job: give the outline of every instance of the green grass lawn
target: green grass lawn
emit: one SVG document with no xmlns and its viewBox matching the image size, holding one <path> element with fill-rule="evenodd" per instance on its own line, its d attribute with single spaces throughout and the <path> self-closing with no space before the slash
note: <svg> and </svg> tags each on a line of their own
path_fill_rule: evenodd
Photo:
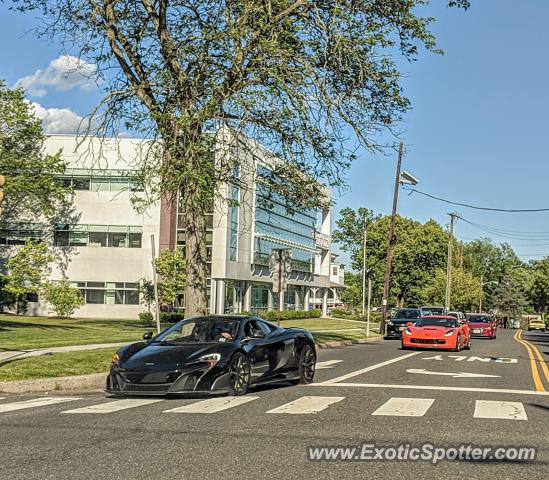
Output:
<svg viewBox="0 0 549 480">
<path fill-rule="evenodd" d="M 27 358 L 11 362 L 0 366 L 0 381 L 27 380 L 32 379 L 58 377 L 88 374 L 106 372 L 109 370 L 111 360 L 116 348 L 107 348 L 88 351 L 59 353 Z"/>
<path fill-rule="evenodd" d="M 286 320 L 281 322 L 281 326 L 286 327 L 297 327 L 304 328 L 311 331 L 317 343 L 323 343 L 346 340 L 359 339 L 366 338 L 365 329 L 365 322 L 358 323 L 345 321 L 332 318 L 314 318 L 316 319 L 292 320 Z M 371 338 L 379 336 L 377 323 L 371 323 L 370 334 Z"/>
<path fill-rule="evenodd" d="M 0 315 L 0 349 L 10 350 L 43 348 L 60 346 L 105 343 L 130 342 L 140 340 L 144 332 L 155 329 L 152 327 L 143 327 L 139 320 L 76 319 L 62 319 L 42 317 L 32 317 L 8 315 Z"/>
</svg>

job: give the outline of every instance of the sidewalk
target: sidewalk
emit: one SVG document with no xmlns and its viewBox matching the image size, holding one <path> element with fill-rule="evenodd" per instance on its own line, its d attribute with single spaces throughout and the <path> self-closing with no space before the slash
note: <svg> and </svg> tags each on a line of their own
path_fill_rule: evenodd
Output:
<svg viewBox="0 0 549 480">
<path fill-rule="evenodd" d="M 129 343 L 127 342 L 111 343 L 79 345 L 54 347 L 42 349 L 18 350 L 0 350 L 0 365 L 13 360 L 56 353 L 82 351 L 106 348 L 111 348 L 120 347 Z"/>
</svg>

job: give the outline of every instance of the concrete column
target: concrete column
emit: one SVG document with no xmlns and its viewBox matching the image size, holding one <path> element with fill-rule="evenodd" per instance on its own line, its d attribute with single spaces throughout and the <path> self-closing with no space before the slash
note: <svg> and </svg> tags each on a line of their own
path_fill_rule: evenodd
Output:
<svg viewBox="0 0 549 480">
<path fill-rule="evenodd" d="M 268 292 L 268 302 L 267 306 L 268 311 L 272 311 L 273 309 L 273 293 L 271 289 L 269 289 Z"/>
<path fill-rule="evenodd" d="M 217 314 L 224 314 L 225 306 L 225 281 L 221 279 L 216 281 L 217 286 L 216 287 L 216 297 L 217 302 L 216 310 L 215 308 Z"/>
<path fill-rule="evenodd" d="M 322 316 L 327 316 L 327 312 L 328 308 L 327 306 L 328 294 L 328 288 L 324 288 L 323 290 L 322 303 Z"/>
<path fill-rule="evenodd" d="M 252 285 L 251 282 L 246 282 L 245 286 L 243 311 L 250 311 L 251 309 L 251 289 Z"/>
<path fill-rule="evenodd" d="M 217 313 L 216 309 L 217 305 L 217 281 L 212 278 L 211 280 L 210 295 L 209 310 L 210 314 L 215 314 Z"/>
<path fill-rule="evenodd" d="M 308 311 L 309 309 L 310 294 L 310 290 L 308 287 L 304 287 L 306 288 L 305 292 L 304 301 L 304 310 Z"/>
<path fill-rule="evenodd" d="M 300 290 L 296 289 L 294 292 L 294 297 L 295 311 L 300 310 L 300 300 L 298 291 Z"/>
</svg>

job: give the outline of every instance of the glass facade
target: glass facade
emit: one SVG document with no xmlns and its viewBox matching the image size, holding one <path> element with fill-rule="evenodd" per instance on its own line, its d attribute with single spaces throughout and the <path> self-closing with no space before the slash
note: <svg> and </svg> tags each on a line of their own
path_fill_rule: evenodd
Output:
<svg viewBox="0 0 549 480">
<path fill-rule="evenodd" d="M 292 270 L 307 272 L 313 272 L 315 249 L 314 231 L 316 227 L 317 211 L 312 209 L 296 211 L 288 211 L 285 200 L 271 190 L 261 181 L 261 177 L 271 174 L 269 170 L 258 164 L 257 171 L 255 217 L 254 264 L 269 265 L 269 253 L 274 248 L 286 248 L 292 250 Z"/>
<path fill-rule="evenodd" d="M 57 225 L 54 232 L 54 245 L 62 247 L 72 246 L 73 247 L 102 247 L 125 248 L 142 248 L 142 226 L 85 225 L 87 224 L 70 225 L 64 225 Z"/>
<path fill-rule="evenodd" d="M 120 170 L 116 169 L 110 170 L 99 170 L 75 168 L 68 168 L 60 177 L 63 184 L 72 188 L 77 191 L 110 192 L 118 192 L 126 190 L 131 191 L 142 191 L 143 189 L 138 179 L 138 172 L 127 170 Z"/>
</svg>

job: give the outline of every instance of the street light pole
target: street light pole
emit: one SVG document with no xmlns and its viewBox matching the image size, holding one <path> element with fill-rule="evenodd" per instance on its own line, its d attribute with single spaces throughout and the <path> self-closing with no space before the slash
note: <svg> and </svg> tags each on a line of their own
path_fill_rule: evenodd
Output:
<svg viewBox="0 0 549 480">
<path fill-rule="evenodd" d="M 362 281 L 362 317 L 364 318 L 365 314 L 366 286 L 366 251 L 367 233 L 366 220 L 363 216 L 362 223 L 363 249 Z"/>
<path fill-rule="evenodd" d="M 390 220 L 389 233 L 387 242 L 386 263 L 382 303 L 382 307 L 380 327 L 379 331 L 381 336 L 385 336 L 385 321 L 387 314 L 387 305 L 389 293 L 391 268 L 392 262 L 392 248 L 394 241 L 394 234 L 398 199 L 399 187 L 401 176 L 401 167 L 403 152 L 403 142 L 400 142 L 397 162 L 397 166 L 394 187 L 393 203 L 391 219 Z"/>
</svg>

